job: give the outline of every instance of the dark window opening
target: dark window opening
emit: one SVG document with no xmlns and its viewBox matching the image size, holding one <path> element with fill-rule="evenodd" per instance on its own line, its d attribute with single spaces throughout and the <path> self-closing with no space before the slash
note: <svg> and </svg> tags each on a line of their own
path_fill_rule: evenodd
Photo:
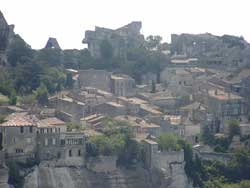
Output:
<svg viewBox="0 0 250 188">
<path fill-rule="evenodd" d="M 24 131 L 24 127 L 20 127 L 20 132 L 23 133 Z"/>
<path fill-rule="evenodd" d="M 33 126 L 29 127 L 29 132 L 32 133 L 33 133 L 33 127 L 31 127 Z"/>
<path fill-rule="evenodd" d="M 78 156 L 81 156 L 81 150 L 78 150 Z"/>
<path fill-rule="evenodd" d="M 69 150 L 69 157 L 72 157 L 72 150 Z"/>
</svg>

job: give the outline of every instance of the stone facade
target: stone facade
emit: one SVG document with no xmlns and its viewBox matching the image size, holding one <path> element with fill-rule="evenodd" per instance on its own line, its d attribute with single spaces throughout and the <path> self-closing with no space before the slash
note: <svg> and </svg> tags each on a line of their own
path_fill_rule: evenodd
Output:
<svg viewBox="0 0 250 188">
<path fill-rule="evenodd" d="M 88 44 L 88 48 L 90 52 L 93 57 L 100 58 L 101 56 L 101 46 L 103 41 L 108 41 L 112 47 L 113 51 L 113 56 L 116 57 L 123 59 L 126 59 L 127 53 L 127 49 L 130 48 L 136 48 L 142 45 L 143 45 L 144 39 L 143 35 L 140 34 L 141 24 L 141 22 L 133 22 L 129 24 L 115 30 L 104 28 L 99 27 L 95 27 L 95 31 L 86 31 L 85 34 L 85 38 L 82 42 Z"/>
<path fill-rule="evenodd" d="M 104 70 L 98 70 L 91 69 L 87 70 L 83 70 L 79 71 L 79 75 L 78 80 L 80 88 L 83 87 L 91 87 L 103 90 L 109 92 L 111 91 L 111 73 Z"/>
<path fill-rule="evenodd" d="M 22 161 L 26 159 L 27 158 L 33 158 L 35 157 L 36 149 L 36 144 L 37 120 L 32 116 L 21 113 L 17 114 L 13 114 L 9 116 L 7 121 L 0 125 L 0 130 L 3 140 L 3 148 L 5 153 L 9 160 L 10 159 L 17 159 Z"/>
<path fill-rule="evenodd" d="M 212 116 L 213 119 L 219 121 L 217 122 L 221 125 L 218 131 L 223 131 L 224 127 L 224 121 L 226 120 L 233 119 L 237 119 L 239 120 L 244 113 L 244 104 L 241 97 L 237 95 L 220 90 L 209 90 L 208 93 L 208 111 Z"/>
<path fill-rule="evenodd" d="M 135 95 L 135 80 L 132 78 L 126 75 L 112 75 L 111 78 L 111 92 L 116 96 L 123 96 L 127 97 Z"/>
</svg>

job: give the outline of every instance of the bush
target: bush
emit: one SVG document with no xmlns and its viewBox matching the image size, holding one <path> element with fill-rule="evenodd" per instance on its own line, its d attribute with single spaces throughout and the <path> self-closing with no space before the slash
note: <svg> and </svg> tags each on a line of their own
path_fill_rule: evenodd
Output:
<svg viewBox="0 0 250 188">
<path fill-rule="evenodd" d="M 159 145 L 159 147 L 161 151 L 166 151 L 164 150 L 168 151 L 170 150 L 179 151 L 181 149 L 181 145 L 178 142 L 178 137 L 172 134 L 168 133 L 162 133 L 157 139 L 157 141 Z"/>
</svg>

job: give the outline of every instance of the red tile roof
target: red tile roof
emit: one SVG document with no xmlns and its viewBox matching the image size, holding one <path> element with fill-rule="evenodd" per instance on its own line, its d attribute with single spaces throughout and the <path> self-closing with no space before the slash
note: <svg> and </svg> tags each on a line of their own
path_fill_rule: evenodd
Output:
<svg viewBox="0 0 250 188">
<path fill-rule="evenodd" d="M 29 115 L 26 113 L 16 113 L 9 115 L 6 119 L 7 121 L 1 124 L 0 125 L 1 126 L 10 127 L 15 126 L 13 127 L 18 126 L 37 126 L 37 124 L 39 120 L 33 115 Z"/>
<path fill-rule="evenodd" d="M 43 123 L 45 123 L 49 125 L 64 125 L 65 123 L 65 122 L 55 117 L 51 118 L 47 118 L 40 121 Z"/>
</svg>

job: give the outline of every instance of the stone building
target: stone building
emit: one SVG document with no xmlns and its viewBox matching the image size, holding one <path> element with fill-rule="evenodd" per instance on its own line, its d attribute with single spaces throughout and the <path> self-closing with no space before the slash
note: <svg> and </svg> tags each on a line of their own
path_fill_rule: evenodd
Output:
<svg viewBox="0 0 250 188">
<path fill-rule="evenodd" d="M 48 118 L 41 120 L 38 125 L 37 144 L 37 149 L 38 157 L 40 160 L 44 160 L 60 158 L 61 156 L 61 150 L 60 146 L 61 146 L 60 140 L 60 136 L 61 134 L 66 132 L 67 128 L 65 122 L 61 121 L 60 119 L 54 118 Z"/>
<path fill-rule="evenodd" d="M 184 153 L 183 150 L 177 151 L 159 151 L 158 148 L 158 143 L 150 139 L 146 139 L 142 141 L 143 145 L 144 163 L 146 168 L 149 169 L 156 169 L 160 170 L 160 173 L 164 178 L 163 184 L 168 185 L 167 187 L 180 188 L 184 187 L 187 188 L 192 187 L 189 183 L 188 179 L 185 173 L 184 167 L 185 167 Z"/>
<path fill-rule="evenodd" d="M 61 153 L 61 159 L 62 159 L 67 162 L 72 164 L 76 163 L 77 164 L 82 164 L 84 163 L 85 151 L 85 138 L 84 133 L 80 132 L 66 132 L 61 134 L 60 135 Z"/>
<path fill-rule="evenodd" d="M 135 80 L 132 78 L 126 75 L 112 75 L 111 78 L 111 92 L 116 96 L 123 96 L 127 97 L 135 95 Z"/>
<path fill-rule="evenodd" d="M 35 157 L 36 149 L 36 139 L 38 120 L 35 116 L 31 115 L 29 115 L 26 113 L 16 113 L 9 115 L 6 119 L 7 121 L 1 124 L 0 125 L 0 130 L 3 140 L 3 147 L 5 152 L 8 159 L 16 159 L 25 160 L 29 158 L 33 158 Z"/>
<path fill-rule="evenodd" d="M 218 131 L 218 127 L 216 132 L 221 131 L 223 131 L 224 127 L 224 122 L 225 120 L 236 119 L 241 120 L 241 118 L 244 114 L 244 107 L 243 98 L 235 94 L 229 93 L 222 90 L 209 90 L 208 93 L 208 113 L 211 114 L 212 119 L 217 122 L 216 125 L 220 125 L 219 129 Z"/>
<path fill-rule="evenodd" d="M 191 73 L 184 68 L 174 67 L 166 67 L 161 73 L 160 77 L 160 81 L 165 84 L 166 87 L 174 93 L 177 94 L 182 94 L 184 91 L 187 92 L 191 93 L 193 84 L 194 84 L 194 79 Z"/>
<path fill-rule="evenodd" d="M 128 48 L 136 48 L 144 44 L 144 36 L 140 34 L 141 26 L 141 22 L 133 22 L 129 24 L 115 30 L 104 28 L 99 27 L 95 27 L 95 31 L 86 31 L 85 33 L 85 37 L 82 42 L 88 44 L 88 48 L 90 52 L 93 57 L 100 58 L 101 56 L 101 48 L 102 44 L 105 40 L 107 42 L 111 45 L 113 52 L 113 56 L 118 58 L 125 59 L 127 58 L 127 52 Z"/>
<path fill-rule="evenodd" d="M 125 121 L 129 123 L 132 125 L 135 137 L 137 137 L 137 135 L 148 134 L 154 136 L 159 136 L 160 132 L 160 126 L 150 122 L 144 120 L 144 119 L 134 116 L 130 116 L 124 115 L 126 116 L 118 116 L 114 118 L 117 120 Z"/>
<path fill-rule="evenodd" d="M 107 102 L 96 106 L 95 105 L 94 110 L 96 113 L 100 113 L 108 116 L 114 117 L 115 116 L 122 115 L 126 115 L 126 107 L 123 105 L 116 102 L 114 102 L 110 101 L 112 102 Z"/>
<path fill-rule="evenodd" d="M 50 105 L 58 111 L 60 113 L 56 113 L 60 116 L 61 119 L 69 121 L 80 122 L 80 119 L 88 113 L 88 109 L 86 104 L 82 102 L 75 100 L 65 95 L 61 97 L 59 96 L 54 97 L 56 98 L 50 99 Z"/>
<path fill-rule="evenodd" d="M 113 74 L 104 70 L 100 70 L 90 69 L 88 70 L 83 70 L 79 71 L 78 84 L 80 88 L 85 87 L 91 87 L 95 88 L 109 92 L 111 92 L 111 74 Z"/>
</svg>

